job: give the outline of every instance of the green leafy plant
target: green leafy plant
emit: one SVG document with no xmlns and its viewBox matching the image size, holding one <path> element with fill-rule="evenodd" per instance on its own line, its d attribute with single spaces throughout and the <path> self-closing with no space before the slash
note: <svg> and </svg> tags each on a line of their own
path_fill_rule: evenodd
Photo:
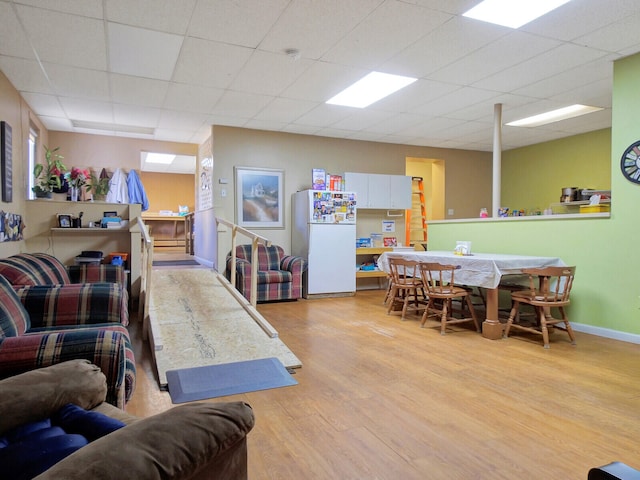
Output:
<svg viewBox="0 0 640 480">
<path fill-rule="evenodd" d="M 110 179 L 108 176 L 102 177 L 97 176 L 93 170 L 90 175 L 90 181 L 87 187 L 87 192 L 90 192 L 94 195 L 100 197 L 106 196 L 110 190 Z"/>
<path fill-rule="evenodd" d="M 51 149 L 44 145 L 45 153 L 45 163 L 38 163 L 34 166 L 33 173 L 36 183 L 32 189 L 35 194 L 44 194 L 51 193 L 55 189 L 61 188 L 62 184 L 61 176 L 66 172 L 66 168 L 62 161 L 64 157 L 58 153 L 59 147 Z"/>
</svg>

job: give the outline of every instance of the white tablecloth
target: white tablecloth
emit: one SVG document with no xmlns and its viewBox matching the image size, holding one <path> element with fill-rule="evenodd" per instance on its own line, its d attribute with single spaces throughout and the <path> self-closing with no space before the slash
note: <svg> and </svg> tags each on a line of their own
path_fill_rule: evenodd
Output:
<svg viewBox="0 0 640 480">
<path fill-rule="evenodd" d="M 380 255 L 377 264 L 380 269 L 389 273 L 389 258 L 393 257 L 422 262 L 432 262 L 459 266 L 455 273 L 455 282 L 458 284 L 483 287 L 493 289 L 497 288 L 503 275 L 515 275 L 520 274 L 523 268 L 540 268 L 550 266 L 562 266 L 566 265 L 560 258 L 504 254 L 475 253 L 468 256 L 459 256 L 447 251 L 402 251 L 400 252 L 385 252 Z"/>
</svg>

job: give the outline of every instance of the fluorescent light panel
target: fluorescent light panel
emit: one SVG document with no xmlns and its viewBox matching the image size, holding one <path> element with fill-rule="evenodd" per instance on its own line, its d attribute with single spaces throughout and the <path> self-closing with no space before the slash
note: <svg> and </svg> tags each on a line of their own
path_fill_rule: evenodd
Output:
<svg viewBox="0 0 640 480">
<path fill-rule="evenodd" d="M 98 122 L 79 120 L 71 120 L 73 127 L 86 129 L 111 131 L 129 133 L 133 133 L 149 135 L 153 135 L 156 129 L 152 127 L 145 127 L 126 125 Z"/>
<path fill-rule="evenodd" d="M 416 81 L 416 78 L 407 77 L 377 72 L 372 72 L 367 75 L 326 102 L 328 104 L 364 108 L 385 97 L 403 88 Z"/>
<path fill-rule="evenodd" d="M 535 127 L 567 119 L 572 118 L 602 110 L 604 108 L 576 104 L 570 106 L 536 115 L 508 123 L 505 125 L 520 127 Z"/>
<path fill-rule="evenodd" d="M 169 154 L 155 153 L 149 152 L 144 160 L 146 163 L 161 164 L 168 165 L 172 163 L 177 156 L 174 154 Z"/>
<path fill-rule="evenodd" d="M 571 0 L 484 0 L 473 8 L 463 14 L 463 16 L 516 29 L 540 17 L 566 3 Z"/>
</svg>

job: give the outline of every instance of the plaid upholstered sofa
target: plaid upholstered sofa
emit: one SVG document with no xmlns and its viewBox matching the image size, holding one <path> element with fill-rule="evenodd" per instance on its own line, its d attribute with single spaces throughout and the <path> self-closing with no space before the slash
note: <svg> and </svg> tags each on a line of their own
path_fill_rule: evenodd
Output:
<svg viewBox="0 0 640 480">
<path fill-rule="evenodd" d="M 108 379 L 107 401 L 123 409 L 135 389 L 135 360 L 127 327 L 129 319 L 127 287 L 119 282 L 72 283 L 67 270 L 57 259 L 45 254 L 21 254 L 0 260 L 0 379 L 37 368 L 77 358 L 86 359 L 99 366 Z M 74 268 L 81 279 L 118 280 L 124 277 L 115 270 L 89 272 Z"/>
<path fill-rule="evenodd" d="M 286 255 L 282 247 L 275 245 L 268 247 L 259 243 L 257 249 L 258 259 L 257 302 L 263 302 L 285 300 L 294 300 L 302 297 L 302 288 L 303 274 L 307 267 L 306 261 L 302 257 Z M 242 293 L 245 298 L 250 299 L 251 281 L 252 245 L 238 245 L 236 249 L 236 288 Z M 225 273 L 227 279 L 231 278 L 230 272 L 231 266 L 231 252 L 227 258 L 227 265 Z"/>
</svg>

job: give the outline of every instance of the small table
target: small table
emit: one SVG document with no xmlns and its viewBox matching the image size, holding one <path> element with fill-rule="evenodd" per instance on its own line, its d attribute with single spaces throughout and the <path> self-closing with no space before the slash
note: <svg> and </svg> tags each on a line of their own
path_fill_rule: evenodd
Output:
<svg viewBox="0 0 640 480">
<path fill-rule="evenodd" d="M 385 272 L 389 272 L 389 257 L 401 258 L 421 262 L 432 262 L 460 266 L 455 275 L 456 283 L 463 285 L 482 287 L 487 289 L 486 308 L 486 318 L 483 323 L 482 331 L 484 338 L 497 339 L 502 337 L 502 326 L 498 318 L 498 286 L 503 275 L 521 275 L 522 269 L 531 268 L 540 268 L 550 266 L 563 266 L 567 265 L 559 258 L 505 254 L 476 253 L 465 256 L 460 256 L 448 251 L 405 251 L 401 252 L 384 252 L 378 259 L 378 267 Z"/>
</svg>

